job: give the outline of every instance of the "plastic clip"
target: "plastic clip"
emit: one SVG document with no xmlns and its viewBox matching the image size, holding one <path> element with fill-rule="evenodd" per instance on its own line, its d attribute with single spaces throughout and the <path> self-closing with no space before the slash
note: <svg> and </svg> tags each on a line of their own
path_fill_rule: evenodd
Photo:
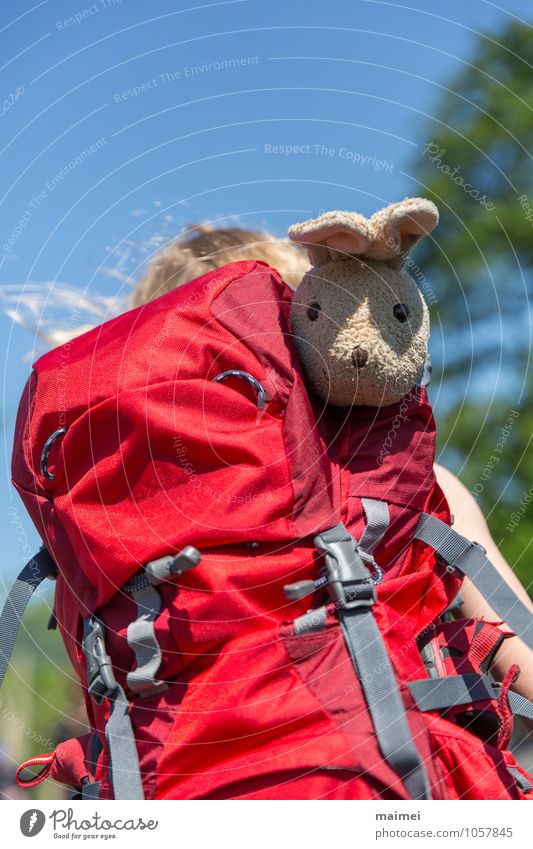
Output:
<svg viewBox="0 0 533 849">
<path fill-rule="evenodd" d="M 83 649 L 87 664 L 87 676 L 88 692 L 97 704 L 101 704 L 104 698 L 109 698 L 115 694 L 118 686 L 113 670 L 111 660 L 105 648 L 104 628 L 103 623 L 94 616 L 90 616 L 84 623 Z"/>
</svg>

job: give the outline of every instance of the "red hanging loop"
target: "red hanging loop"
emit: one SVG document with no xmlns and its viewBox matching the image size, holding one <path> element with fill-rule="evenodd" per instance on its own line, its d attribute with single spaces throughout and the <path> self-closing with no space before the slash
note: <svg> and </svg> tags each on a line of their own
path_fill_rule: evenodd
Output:
<svg viewBox="0 0 533 849">
<path fill-rule="evenodd" d="M 30 758 L 19 766 L 16 773 L 16 782 L 19 787 L 28 788 L 38 785 L 48 777 L 53 766 L 56 756 L 55 751 Z M 42 765 L 41 769 L 37 774 L 33 774 L 31 778 L 26 780 L 21 777 L 21 773 L 25 770 L 37 765 Z"/>
</svg>

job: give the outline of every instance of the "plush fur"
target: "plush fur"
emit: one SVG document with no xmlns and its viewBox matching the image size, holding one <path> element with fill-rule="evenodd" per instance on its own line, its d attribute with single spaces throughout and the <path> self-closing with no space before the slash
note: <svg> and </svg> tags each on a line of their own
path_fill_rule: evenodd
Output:
<svg viewBox="0 0 533 849">
<path fill-rule="evenodd" d="M 332 212 L 289 229 L 291 239 L 306 244 L 313 267 L 304 276 L 294 296 L 292 308 L 293 334 L 308 378 L 315 392 L 327 403 L 340 406 L 363 405 L 384 406 L 397 402 L 417 384 L 423 370 L 429 341 L 429 318 L 426 304 L 415 282 L 402 266 L 412 245 L 437 225 L 438 213 L 433 203 L 420 199 L 407 199 L 381 210 L 368 220 L 355 213 Z"/>
</svg>

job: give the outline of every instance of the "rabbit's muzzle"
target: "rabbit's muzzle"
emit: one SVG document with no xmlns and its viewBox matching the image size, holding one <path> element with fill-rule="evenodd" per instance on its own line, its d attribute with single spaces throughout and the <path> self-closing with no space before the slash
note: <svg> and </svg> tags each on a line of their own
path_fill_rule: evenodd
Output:
<svg viewBox="0 0 533 849">
<path fill-rule="evenodd" d="M 359 369 L 365 366 L 368 360 L 368 352 L 364 349 L 358 345 L 353 348 L 352 354 L 352 361 L 355 367 Z"/>
</svg>

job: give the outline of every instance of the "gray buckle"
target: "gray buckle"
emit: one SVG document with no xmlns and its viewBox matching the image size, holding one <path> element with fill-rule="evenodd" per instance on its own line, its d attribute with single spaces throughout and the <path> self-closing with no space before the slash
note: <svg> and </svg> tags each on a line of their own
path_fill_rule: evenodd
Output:
<svg viewBox="0 0 533 849">
<path fill-rule="evenodd" d="M 201 553 L 193 546 L 189 545 L 174 555 L 167 555 L 148 562 L 136 573 L 125 582 L 122 588 L 126 591 L 133 591 L 142 589 L 150 585 L 154 586 L 176 579 L 189 570 L 194 568 L 201 562 Z"/>
<path fill-rule="evenodd" d="M 468 562 L 469 555 L 475 555 L 476 552 L 481 552 L 485 558 L 487 554 L 487 550 L 483 545 L 474 540 L 469 541 L 468 547 L 464 550 L 457 562 L 451 562 L 447 559 L 435 549 L 435 560 L 449 572 L 453 573 L 457 573 L 463 577 L 465 573 L 462 564 L 464 564 L 465 560 Z"/>
<path fill-rule="evenodd" d="M 377 601 L 377 595 L 374 582 L 370 579 L 358 579 L 351 581 L 330 581 L 328 585 L 331 599 L 344 610 L 372 607 Z"/>
<path fill-rule="evenodd" d="M 374 582 L 370 573 L 364 563 L 356 542 L 346 530 L 343 525 L 339 524 L 334 528 L 315 537 L 315 545 L 324 552 L 324 566 L 323 573 L 327 578 L 327 587 L 331 600 L 338 606 L 345 610 L 371 607 L 377 602 L 377 595 Z"/>
<path fill-rule="evenodd" d="M 179 577 L 185 572 L 195 567 L 200 563 L 201 557 L 200 552 L 193 546 L 189 545 L 175 555 L 168 555 L 149 562 L 145 565 L 144 570 L 149 582 L 153 585 Z"/>
<path fill-rule="evenodd" d="M 119 687 L 113 671 L 111 660 L 105 648 L 104 627 L 101 621 L 92 614 L 84 623 L 84 634 L 82 646 L 85 655 L 87 666 L 87 674 L 88 692 L 97 704 L 101 704 L 104 698 L 111 698 Z"/>
</svg>

